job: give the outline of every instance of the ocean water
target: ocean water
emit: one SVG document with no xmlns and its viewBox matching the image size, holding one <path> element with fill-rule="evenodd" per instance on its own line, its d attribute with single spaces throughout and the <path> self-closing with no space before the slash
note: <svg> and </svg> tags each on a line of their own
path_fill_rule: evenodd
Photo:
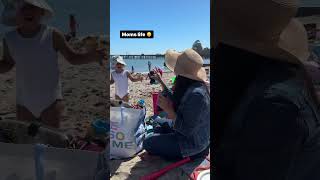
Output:
<svg viewBox="0 0 320 180">
<path fill-rule="evenodd" d="M 46 0 L 51 7 L 52 7 L 55 12 L 55 16 L 47 23 L 57 28 L 61 31 L 67 33 L 69 30 L 69 14 L 74 13 L 77 21 L 79 24 L 79 35 L 81 36 L 91 34 L 104 35 L 109 33 L 110 25 L 110 19 L 109 15 L 110 13 L 109 0 L 80 1 L 78 0 Z M 11 28 L 5 26 L 0 24 L 0 35 L 7 31 L 11 29 Z M 0 15 L 3 9 L 3 5 L 0 1 Z"/>
<path fill-rule="evenodd" d="M 144 73 L 149 71 L 148 68 L 148 61 L 152 62 L 151 63 L 151 69 L 155 68 L 153 67 L 158 67 L 166 71 L 169 70 L 163 66 L 164 64 L 164 59 L 125 59 L 126 65 L 127 63 L 126 69 L 130 71 L 131 71 L 132 66 L 134 67 L 134 71 L 137 72 Z M 210 60 L 209 59 L 205 59 L 204 62 L 206 64 L 210 64 Z"/>
</svg>

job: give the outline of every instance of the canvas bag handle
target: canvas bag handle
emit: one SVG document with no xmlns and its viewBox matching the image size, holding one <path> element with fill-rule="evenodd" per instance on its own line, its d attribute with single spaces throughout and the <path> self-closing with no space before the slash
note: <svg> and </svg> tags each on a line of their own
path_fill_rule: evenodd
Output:
<svg viewBox="0 0 320 180">
<path fill-rule="evenodd" d="M 46 146 L 41 144 L 36 144 L 34 148 L 35 155 L 34 158 L 35 162 L 36 180 L 44 180 L 44 154 Z"/>
<path fill-rule="evenodd" d="M 123 112 L 125 108 L 121 103 L 120 109 L 121 117 L 120 121 L 120 125 L 123 126 L 124 122 L 124 112 Z"/>
</svg>

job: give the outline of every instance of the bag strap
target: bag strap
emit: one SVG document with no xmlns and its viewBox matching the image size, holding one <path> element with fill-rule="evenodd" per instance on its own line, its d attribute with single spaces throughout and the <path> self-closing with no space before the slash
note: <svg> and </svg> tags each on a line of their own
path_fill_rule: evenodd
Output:
<svg viewBox="0 0 320 180">
<path fill-rule="evenodd" d="M 36 180 L 44 180 L 44 154 L 46 146 L 41 144 L 36 144 L 34 148 L 35 155 L 34 155 L 36 176 Z"/>
<path fill-rule="evenodd" d="M 123 114 L 124 108 L 122 104 L 120 107 L 121 118 L 120 119 L 120 125 L 122 126 L 124 122 L 124 112 Z"/>
</svg>

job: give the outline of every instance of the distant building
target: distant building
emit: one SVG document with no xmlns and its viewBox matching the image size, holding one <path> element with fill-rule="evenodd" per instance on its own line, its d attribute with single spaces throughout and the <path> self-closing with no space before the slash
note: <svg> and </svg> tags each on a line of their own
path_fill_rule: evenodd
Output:
<svg viewBox="0 0 320 180">
<path fill-rule="evenodd" d="M 301 6 L 298 11 L 297 16 L 300 21 L 304 24 L 308 33 L 308 37 L 310 41 L 310 43 L 314 44 L 319 44 L 320 42 L 320 0 L 301 0 Z"/>
</svg>

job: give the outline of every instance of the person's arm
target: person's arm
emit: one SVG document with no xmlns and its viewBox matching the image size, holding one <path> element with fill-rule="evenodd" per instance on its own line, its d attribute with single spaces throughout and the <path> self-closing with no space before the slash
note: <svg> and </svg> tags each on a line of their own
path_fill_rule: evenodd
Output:
<svg viewBox="0 0 320 180">
<path fill-rule="evenodd" d="M 162 86 L 162 90 L 165 90 L 166 86 L 165 84 L 158 73 L 157 71 L 152 77 L 151 75 L 151 77 L 159 82 L 160 82 L 161 86 Z"/>
<path fill-rule="evenodd" d="M 230 173 L 239 180 L 279 180 L 286 179 L 291 166 L 295 159 L 297 150 L 301 148 L 307 129 L 304 124 L 303 120 L 299 119 L 299 110 L 297 106 L 283 98 L 275 97 L 271 98 L 259 98 L 249 105 L 242 124 L 241 136 L 239 136 L 232 142 L 235 146 L 224 146 L 227 147 L 232 147 L 232 149 L 224 149 L 222 151 L 226 159 L 229 157 L 234 157 L 234 161 L 228 163 L 229 168 L 233 169 L 233 172 L 229 172 Z"/>
<path fill-rule="evenodd" d="M 158 106 L 165 111 L 168 115 L 168 119 L 170 119 L 174 121 L 175 121 L 176 117 L 177 116 L 173 106 L 173 104 L 169 98 L 168 97 L 164 97 L 164 96 L 160 94 L 158 98 Z"/>
<path fill-rule="evenodd" d="M 196 129 L 195 130 L 196 125 L 204 114 L 206 113 L 210 113 L 210 103 L 205 97 L 203 94 L 196 92 L 192 92 L 182 106 L 184 107 L 178 110 L 180 111 L 177 112 L 174 126 L 174 130 L 187 137 L 192 134 Z"/>
<path fill-rule="evenodd" d="M 127 75 L 129 79 L 133 82 L 142 81 L 143 79 L 143 77 L 141 76 L 135 77 L 131 75 L 133 74 L 130 74 L 127 70 Z"/>
<path fill-rule="evenodd" d="M 102 59 L 107 59 L 106 49 L 100 49 L 89 52 L 78 52 L 73 49 L 67 42 L 64 37 L 62 33 L 56 30 L 54 30 L 53 35 L 53 43 L 54 47 L 57 51 L 61 52 L 64 57 L 65 57 L 67 61 L 74 65 L 87 64 L 87 63 L 96 62 L 100 62 L 101 64 Z"/>
<path fill-rule="evenodd" d="M 10 54 L 9 51 L 7 44 L 5 40 L 3 40 L 3 56 L 1 61 L 0 59 L 0 73 L 5 73 L 9 71 L 14 67 L 15 63 Z"/>
</svg>

